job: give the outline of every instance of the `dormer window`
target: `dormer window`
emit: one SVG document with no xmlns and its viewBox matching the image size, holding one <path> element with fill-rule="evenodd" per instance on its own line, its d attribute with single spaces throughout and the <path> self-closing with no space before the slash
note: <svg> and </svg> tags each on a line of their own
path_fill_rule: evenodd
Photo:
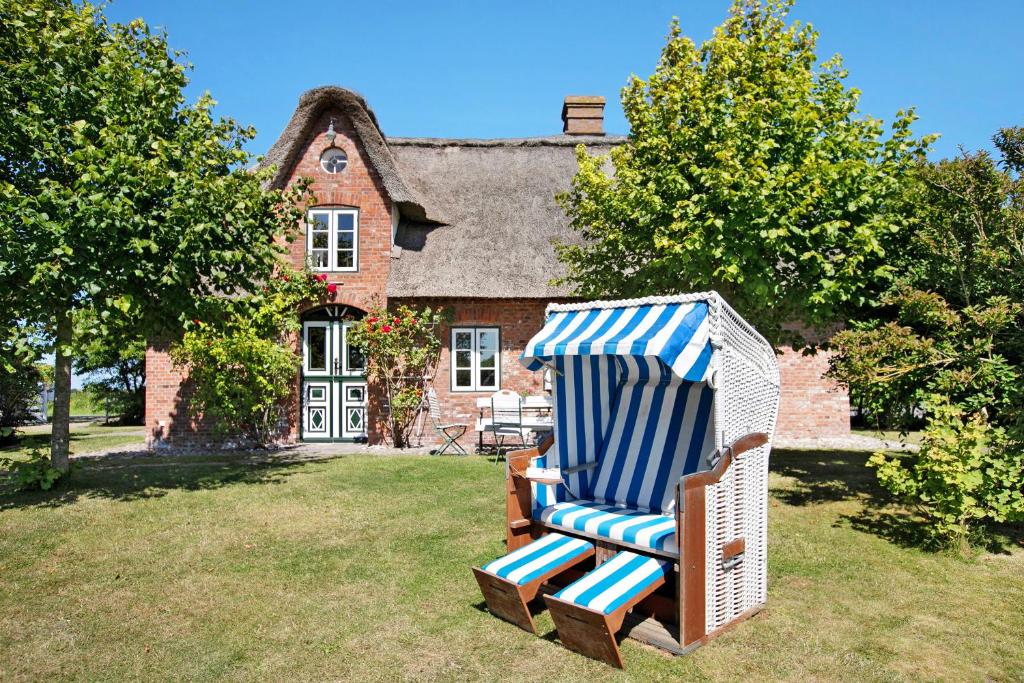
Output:
<svg viewBox="0 0 1024 683">
<path fill-rule="evenodd" d="M 353 272 L 358 270 L 358 209 L 314 209 L 309 212 L 309 219 L 307 223 L 307 256 L 312 270 L 317 271 Z"/>
<path fill-rule="evenodd" d="M 320 158 L 321 165 L 324 171 L 330 174 L 334 174 L 339 173 L 347 167 L 347 154 L 342 150 L 335 147 L 331 147 L 324 151 Z"/>
</svg>

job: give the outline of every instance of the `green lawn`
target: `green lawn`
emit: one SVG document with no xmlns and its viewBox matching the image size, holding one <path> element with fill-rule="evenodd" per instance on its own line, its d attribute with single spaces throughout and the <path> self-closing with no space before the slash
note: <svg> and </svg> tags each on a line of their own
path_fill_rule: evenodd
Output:
<svg viewBox="0 0 1024 683">
<path fill-rule="evenodd" d="M 69 485 L 53 494 L 0 495 L 0 680 L 230 679 L 235 680 L 619 680 L 623 674 L 569 652 L 556 643 L 549 615 L 540 615 L 538 638 L 487 615 L 469 567 L 502 554 L 502 469 L 483 459 L 354 456 L 314 462 L 241 463 L 229 458 L 139 459 L 86 462 Z M 628 676 L 636 680 L 1015 680 L 1024 672 L 1024 548 L 1013 538 L 1008 550 L 967 561 L 910 548 L 896 508 L 888 507 L 873 488 L 860 453 L 779 452 L 773 455 L 769 604 L 764 612 L 686 658 L 673 658 L 629 640 L 624 645 Z"/>
<path fill-rule="evenodd" d="M 100 403 L 94 401 L 93 396 L 87 391 L 80 389 L 74 389 L 71 391 L 70 404 L 70 414 L 72 417 L 79 416 L 95 416 L 104 414 L 104 406 Z M 53 401 L 49 401 L 47 407 L 48 416 L 52 418 L 54 406 Z"/>
<path fill-rule="evenodd" d="M 141 450 L 145 444 L 144 428 L 140 426 L 108 426 L 101 423 L 85 422 L 72 422 L 70 426 L 70 450 L 73 455 L 85 454 L 123 446 L 137 446 Z M 0 458 L 6 457 L 20 459 L 26 457 L 32 448 L 49 449 L 52 424 L 23 427 L 19 430 L 23 435 L 17 445 L 0 449 Z"/>
</svg>

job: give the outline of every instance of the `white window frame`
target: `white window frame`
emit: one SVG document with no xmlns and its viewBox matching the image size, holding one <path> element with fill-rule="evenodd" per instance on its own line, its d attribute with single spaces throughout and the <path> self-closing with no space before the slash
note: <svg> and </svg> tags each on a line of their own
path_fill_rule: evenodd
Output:
<svg viewBox="0 0 1024 683">
<path fill-rule="evenodd" d="M 317 207 L 309 210 L 307 214 L 306 229 L 306 256 L 312 270 L 320 272 L 357 272 L 359 268 L 359 210 L 355 208 L 339 208 Z M 318 267 L 313 261 L 313 214 L 328 214 L 328 262 L 326 267 Z M 338 229 L 339 217 L 343 215 L 351 215 L 353 219 L 353 246 L 352 250 L 353 260 L 352 266 L 339 267 L 337 258 L 338 250 Z"/>
<path fill-rule="evenodd" d="M 496 326 L 464 326 L 451 328 L 449 349 L 450 355 L 450 383 L 452 392 L 469 392 L 498 391 L 501 387 L 501 328 Z M 493 386 L 483 385 L 480 381 L 480 336 L 482 332 L 494 333 L 496 337 L 495 360 L 495 382 Z M 468 333 L 472 335 L 471 354 L 471 364 L 469 368 L 471 375 L 471 386 L 460 386 L 456 385 L 457 377 L 456 369 L 468 369 L 464 367 L 456 368 L 456 335 L 460 333 Z"/>
</svg>

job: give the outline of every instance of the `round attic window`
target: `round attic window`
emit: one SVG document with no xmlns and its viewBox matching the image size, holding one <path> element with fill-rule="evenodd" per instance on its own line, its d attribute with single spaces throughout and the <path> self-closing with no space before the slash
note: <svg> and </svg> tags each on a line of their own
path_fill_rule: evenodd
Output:
<svg viewBox="0 0 1024 683">
<path fill-rule="evenodd" d="M 347 156 L 343 150 L 333 147 L 324 151 L 319 159 L 322 167 L 327 173 L 334 174 L 338 173 L 345 169 L 347 165 Z"/>
</svg>

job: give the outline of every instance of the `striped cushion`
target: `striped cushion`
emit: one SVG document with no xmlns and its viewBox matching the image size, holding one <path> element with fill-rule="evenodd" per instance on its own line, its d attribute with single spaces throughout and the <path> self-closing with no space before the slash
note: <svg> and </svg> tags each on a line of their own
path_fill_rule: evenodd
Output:
<svg viewBox="0 0 1024 683">
<path fill-rule="evenodd" d="M 584 554 L 593 547 L 593 543 L 577 538 L 573 538 L 556 533 L 551 533 L 483 566 L 484 571 L 502 578 L 521 586 L 542 577 L 553 569 Z"/>
<path fill-rule="evenodd" d="M 555 597 L 564 601 L 608 615 L 633 600 L 645 590 L 669 577 L 671 570 L 671 563 L 625 551 L 619 553 L 588 574 L 558 592 Z"/>
<path fill-rule="evenodd" d="M 670 516 L 646 513 L 619 507 L 586 501 L 560 502 L 534 512 L 534 519 L 568 530 L 590 534 L 612 540 L 630 543 L 678 557 L 678 547 L 675 536 L 676 526 L 674 518 Z"/>
<path fill-rule="evenodd" d="M 713 390 L 705 384 L 683 381 L 676 377 L 655 358 L 624 357 L 620 360 L 625 381 L 613 399 L 608 430 L 597 459 L 599 463 L 591 479 L 591 490 L 585 498 L 644 511 L 672 513 L 675 506 L 675 484 L 683 474 L 699 471 L 704 464 L 703 458 L 714 449 Z"/>
</svg>

